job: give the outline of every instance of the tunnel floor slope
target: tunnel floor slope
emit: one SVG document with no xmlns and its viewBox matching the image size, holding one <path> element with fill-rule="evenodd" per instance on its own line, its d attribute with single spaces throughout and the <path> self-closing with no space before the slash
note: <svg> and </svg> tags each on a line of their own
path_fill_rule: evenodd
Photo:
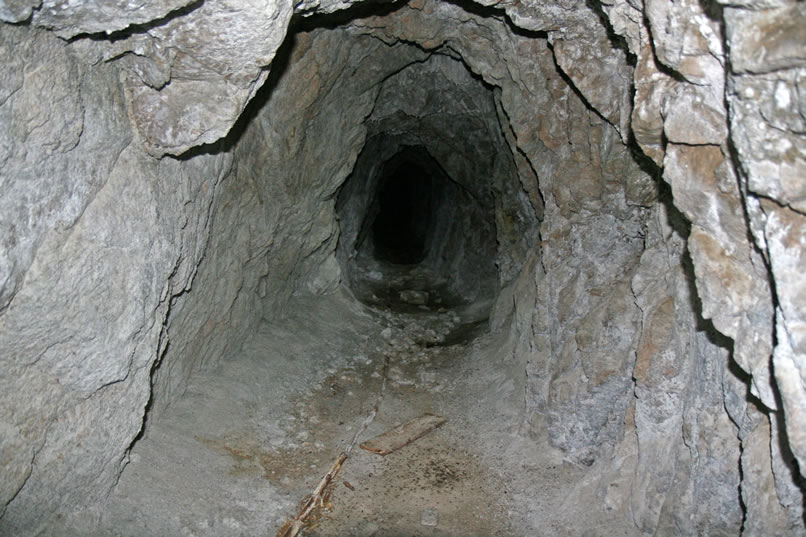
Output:
<svg viewBox="0 0 806 537">
<path fill-rule="evenodd" d="M 435 310 L 425 307 L 407 313 L 389 309 L 367 308 L 342 290 L 325 297 L 297 297 L 286 319 L 262 325 L 240 352 L 211 372 L 197 375 L 182 399 L 155 420 L 131 452 L 131 461 L 95 522 L 95 535 L 273 536 L 308 496 L 376 407 L 375 418 L 357 439 L 362 442 L 426 412 L 447 418 L 443 426 L 385 457 L 354 447 L 331 488 L 325 506 L 309 519 L 301 535 L 370 537 L 631 535 L 619 523 L 603 532 L 600 517 L 580 517 L 577 492 L 585 470 L 568 463 L 541 438 L 525 438 L 517 434 L 523 397 L 504 366 L 507 330 L 479 335 L 479 320 L 467 316 L 467 310 Z"/>
</svg>

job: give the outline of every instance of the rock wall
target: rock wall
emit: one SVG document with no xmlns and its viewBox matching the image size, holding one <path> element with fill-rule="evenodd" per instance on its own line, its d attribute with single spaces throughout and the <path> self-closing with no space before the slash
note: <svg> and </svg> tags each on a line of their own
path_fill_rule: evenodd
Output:
<svg viewBox="0 0 806 537">
<path fill-rule="evenodd" d="M 714 2 L 650 0 L 460 3 L 419 0 L 361 17 L 316 18 L 349 7 L 350 2 L 238 2 L 144 2 L 136 11 L 117 4 L 0 0 L 0 41 L 6 63 L 0 96 L 0 346 L 5 374 L 0 379 L 0 531 L 11 534 L 32 533 L 100 500 L 115 483 L 149 406 L 157 412 L 179 395 L 193 372 L 224 360 L 259 321 L 281 313 L 290 296 L 304 284 L 323 291 L 337 284 L 335 195 L 375 127 L 410 134 L 413 114 L 383 117 L 382 81 L 435 53 L 459 60 L 492 91 L 495 117 L 483 118 L 506 157 L 491 165 L 498 237 L 514 238 L 497 256 L 502 284 L 491 325 L 511 331 L 511 345 L 499 357 L 521 395 L 513 402 L 512 428 L 527 436 L 545 430 L 570 461 L 590 468 L 588 488 L 600 509 L 620 511 L 644 534 L 804 535 L 802 469 L 806 459 L 804 246 L 806 12 L 803 3 L 784 0 Z M 304 30 L 288 27 L 295 9 Z M 420 137 L 438 132 L 440 121 Z"/>
<path fill-rule="evenodd" d="M 69 45 L 46 31 L 5 25 L 0 32 L 5 57 L 14 58 L 3 81 L 2 120 L 2 246 L 3 300 L 0 312 L 0 346 L 3 360 L 0 451 L 3 467 L 0 532 L 11 535 L 34 533 L 40 522 L 103 499 L 125 465 L 127 449 L 140 430 L 150 394 L 150 371 L 164 342 L 164 325 L 173 297 L 186 290 L 206 247 L 210 209 L 219 183 L 232 165 L 227 154 L 202 156 L 189 162 L 147 157 L 133 135 L 125 108 L 124 92 L 116 65 L 95 65 L 98 53 L 90 43 Z"/>
<path fill-rule="evenodd" d="M 723 8 L 721 3 L 647 2 L 643 22 L 636 8 L 625 1 L 603 6 L 616 31 L 623 34 L 637 59 L 635 109 L 632 122 L 637 141 L 651 158 L 664 167 L 663 179 L 672 186 L 674 203 L 692 224 L 686 245 L 692 259 L 702 316 L 732 340 L 731 356 L 735 363 L 724 385 L 726 408 L 737 427 L 742 444 L 742 481 L 740 488 L 747 510 L 744 528 L 747 535 L 803 533 L 801 476 L 790 450 L 797 456 L 803 424 L 796 409 L 804 403 L 792 344 L 804 303 L 795 297 L 800 287 L 784 275 L 804 268 L 800 252 L 803 236 L 793 191 L 784 186 L 795 169 L 803 164 L 804 138 L 796 125 L 803 112 L 786 99 L 795 93 L 806 50 L 802 36 L 803 9 L 799 4 L 787 2 L 739 2 Z M 786 421 L 787 440 L 775 433 L 765 449 L 755 442 L 756 429 Z M 767 485 L 755 489 L 747 476 L 768 475 L 769 461 L 777 478 L 777 493 Z M 749 447 L 765 451 L 753 460 L 746 454 Z M 749 380 L 751 396 L 734 378 Z M 777 247 L 783 234 L 788 236 L 787 247 Z M 750 504 L 751 500 L 769 507 L 763 511 Z"/>
<path fill-rule="evenodd" d="M 248 112 L 247 119 L 234 134 L 238 144 L 233 149 L 235 164 L 231 175 L 222 186 L 221 197 L 214 210 L 209 254 L 194 283 L 195 290 L 177 299 L 168 330 L 173 344 L 155 375 L 155 394 L 158 411 L 178 396 L 194 371 L 214 366 L 237 349 L 246 335 L 263 317 L 272 318 L 280 314 L 296 288 L 317 276 L 317 269 L 333 252 L 338 235 L 334 212 L 334 193 L 351 169 L 365 138 L 363 118 L 370 113 L 375 92 L 355 88 L 365 82 L 345 75 L 345 66 L 380 46 L 366 41 L 338 42 L 332 34 L 317 35 L 301 32 L 283 53 L 290 66 L 279 78 L 271 79 L 264 95 Z M 322 283 L 326 289 L 339 282 L 338 272 L 329 276 L 334 281 Z M 322 107 L 336 113 L 317 114 Z"/>
</svg>

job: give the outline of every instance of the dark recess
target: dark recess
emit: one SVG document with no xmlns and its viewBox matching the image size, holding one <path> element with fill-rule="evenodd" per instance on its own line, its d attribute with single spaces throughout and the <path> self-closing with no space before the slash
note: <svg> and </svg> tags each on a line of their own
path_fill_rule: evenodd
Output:
<svg viewBox="0 0 806 537">
<path fill-rule="evenodd" d="M 374 245 L 378 258 L 397 264 L 417 264 L 423 260 L 427 252 L 426 245 L 427 233 L 432 228 L 431 219 L 432 193 L 434 181 L 427 171 L 414 162 L 400 165 L 392 174 L 382 177 L 378 189 L 378 206 L 379 210 L 372 227 Z"/>
<path fill-rule="evenodd" d="M 426 258 L 432 244 L 440 206 L 444 200 L 444 178 L 438 165 L 424 149 L 416 147 L 407 147 L 386 162 L 378 179 L 372 202 L 370 227 L 373 250 L 378 260 L 400 265 L 416 265 Z"/>
</svg>

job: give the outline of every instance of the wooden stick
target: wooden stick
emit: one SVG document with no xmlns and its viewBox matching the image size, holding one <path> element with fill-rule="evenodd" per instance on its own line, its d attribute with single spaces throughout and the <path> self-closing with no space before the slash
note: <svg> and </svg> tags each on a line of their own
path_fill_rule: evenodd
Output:
<svg viewBox="0 0 806 537">
<path fill-rule="evenodd" d="M 295 537 L 303 527 L 306 519 L 315 508 L 325 506 L 325 493 L 328 487 L 332 483 L 357 442 L 358 438 L 368 427 L 372 422 L 377 414 L 385 391 L 390 359 L 387 356 L 384 361 L 381 387 L 377 396 L 374 407 L 353 436 L 352 441 L 340 455 L 328 472 L 320 481 L 310 498 L 304 504 L 296 516 L 285 523 L 278 532 L 277 537 Z"/>
<path fill-rule="evenodd" d="M 334 463 L 328 472 L 320 481 L 310 498 L 308 499 L 294 518 L 287 521 L 279 531 L 276 537 L 295 537 L 299 532 L 304 524 L 305 520 L 315 508 L 323 503 L 323 496 L 327 488 L 333 481 L 347 458 L 347 454 L 343 452 Z"/>
<path fill-rule="evenodd" d="M 387 455 L 409 444 L 435 429 L 443 425 L 447 420 L 442 417 L 427 413 L 404 424 L 398 426 L 370 440 L 359 445 L 363 449 L 381 455 Z"/>
</svg>

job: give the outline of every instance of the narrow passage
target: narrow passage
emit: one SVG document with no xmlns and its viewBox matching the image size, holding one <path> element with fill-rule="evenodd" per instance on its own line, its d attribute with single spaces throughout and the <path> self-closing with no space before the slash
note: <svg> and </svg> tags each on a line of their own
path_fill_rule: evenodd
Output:
<svg viewBox="0 0 806 537">
<path fill-rule="evenodd" d="M 521 394 L 511 383 L 496 350 L 502 347 L 508 332 L 488 333 L 474 305 L 452 308 L 396 303 L 368 308 L 342 289 L 328 296 L 297 296 L 286 320 L 262 326 L 239 352 L 212 372 L 199 374 L 179 401 L 155 419 L 131 453 L 131 461 L 100 517 L 108 535 L 275 535 L 286 520 L 293 515 L 353 437 L 376 403 L 385 359 L 389 361 L 387 388 L 377 413 L 359 443 L 426 412 L 446 417 L 448 423 L 392 454 L 383 457 L 357 448 L 351 452 L 329 494 L 327 508 L 310 519 L 301 536 L 415 536 L 570 535 L 564 527 L 579 527 L 571 512 L 563 512 L 562 502 L 583 470 L 565 462 L 543 439 L 529 440 L 517 435 Z"/>
</svg>

